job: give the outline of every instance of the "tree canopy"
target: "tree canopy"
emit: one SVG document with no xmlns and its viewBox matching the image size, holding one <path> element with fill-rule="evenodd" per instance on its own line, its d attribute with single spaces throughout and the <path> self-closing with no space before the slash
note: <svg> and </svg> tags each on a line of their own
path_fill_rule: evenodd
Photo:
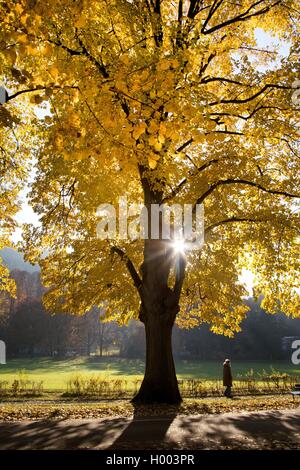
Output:
<svg viewBox="0 0 300 470">
<path fill-rule="evenodd" d="M 142 240 L 100 240 L 96 238 L 97 208 L 102 202 L 117 205 L 119 196 L 127 195 L 128 201 L 148 204 L 152 202 L 205 204 L 205 244 L 202 250 L 187 253 L 185 276 L 179 281 L 180 311 L 177 315 L 177 324 L 192 327 L 204 321 L 211 324 L 213 331 L 230 335 L 238 330 L 247 308 L 242 299 L 247 293 L 239 278 L 242 268 L 246 267 L 255 273 L 255 291 L 264 295 L 263 307 L 274 313 L 280 308 L 288 315 L 299 315 L 299 212 L 299 111 L 292 101 L 293 83 L 299 76 L 300 16 L 298 0 L 244 0 L 237 2 L 222 0 L 113 0 L 11 1 L 1 2 L 1 76 L 9 95 L 8 102 L 0 107 L 3 155 L 20 161 L 27 155 L 29 142 L 37 170 L 31 193 L 31 203 L 41 222 L 39 227 L 28 227 L 24 236 L 28 259 L 41 264 L 44 284 L 49 287 L 46 299 L 47 308 L 82 314 L 95 305 L 106 305 L 107 317 L 123 322 L 138 316 L 143 284 L 145 256 Z M 286 57 L 267 47 L 258 47 L 256 39 L 259 29 L 274 35 L 290 47 Z M 3 191 L 0 218 L 7 224 L 13 192 L 8 200 Z M 168 286 L 176 285 L 175 267 L 170 265 L 166 277 Z"/>
</svg>

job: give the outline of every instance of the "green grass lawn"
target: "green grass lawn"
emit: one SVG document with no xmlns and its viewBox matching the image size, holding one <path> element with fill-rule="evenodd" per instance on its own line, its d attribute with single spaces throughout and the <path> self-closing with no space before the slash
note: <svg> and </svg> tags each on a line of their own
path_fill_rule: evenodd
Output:
<svg viewBox="0 0 300 470">
<path fill-rule="evenodd" d="M 87 376 L 96 375 L 100 374 L 108 378 L 121 378 L 128 381 L 137 379 L 142 377 L 144 369 L 144 363 L 140 360 L 136 360 L 112 358 L 92 358 L 80 357 L 60 360 L 54 360 L 50 358 L 18 359 L 8 359 L 7 365 L 0 365 L 0 380 L 12 382 L 21 370 L 25 372 L 29 380 L 38 382 L 43 381 L 44 389 L 51 390 L 62 390 L 66 388 L 67 382 L 73 375 L 80 374 Z M 178 378 L 220 379 L 222 376 L 222 363 L 215 361 L 198 361 L 182 360 L 176 362 L 176 367 Z M 283 362 L 264 362 L 260 361 L 254 362 L 233 362 L 232 365 L 234 377 L 245 373 L 251 369 L 257 374 L 265 370 L 270 372 L 272 367 L 279 371 L 300 376 L 300 366 L 295 366 L 287 361 Z"/>
</svg>

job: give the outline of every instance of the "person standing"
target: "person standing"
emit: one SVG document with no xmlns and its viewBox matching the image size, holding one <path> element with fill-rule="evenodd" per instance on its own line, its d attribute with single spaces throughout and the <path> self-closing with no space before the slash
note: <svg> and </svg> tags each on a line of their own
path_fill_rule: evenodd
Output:
<svg viewBox="0 0 300 470">
<path fill-rule="evenodd" d="M 223 364 L 223 384 L 226 388 L 224 394 L 227 398 L 232 398 L 231 388 L 232 386 L 232 377 L 231 364 L 229 359 L 225 359 L 224 363 Z"/>
</svg>

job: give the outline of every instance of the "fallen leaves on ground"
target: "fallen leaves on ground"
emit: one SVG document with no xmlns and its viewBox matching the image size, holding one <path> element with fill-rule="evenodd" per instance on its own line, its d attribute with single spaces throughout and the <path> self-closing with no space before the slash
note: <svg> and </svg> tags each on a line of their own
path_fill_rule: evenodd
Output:
<svg viewBox="0 0 300 470">
<path fill-rule="evenodd" d="M 156 416 L 178 414 L 186 415 L 199 414 L 217 414 L 238 411 L 276 410 L 285 409 L 294 409 L 300 407 L 300 400 L 293 400 L 293 398 L 287 395 L 275 395 L 277 396 L 251 397 L 238 397 L 233 399 L 219 398 L 185 399 L 180 406 L 161 405 L 133 406 L 128 400 L 85 403 L 46 402 L 44 403 L 24 402 L 11 403 L 13 402 L 0 403 L 0 421 L 41 420 L 68 419 L 85 419 L 115 417 L 148 416 Z"/>
</svg>

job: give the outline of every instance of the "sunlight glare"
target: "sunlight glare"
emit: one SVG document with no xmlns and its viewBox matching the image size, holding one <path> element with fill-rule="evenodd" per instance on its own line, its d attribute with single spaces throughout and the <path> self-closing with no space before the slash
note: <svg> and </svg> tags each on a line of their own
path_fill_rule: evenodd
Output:
<svg viewBox="0 0 300 470">
<path fill-rule="evenodd" d="M 185 243 L 183 239 L 178 239 L 173 241 L 173 247 L 176 253 L 184 253 L 185 249 Z"/>
</svg>

